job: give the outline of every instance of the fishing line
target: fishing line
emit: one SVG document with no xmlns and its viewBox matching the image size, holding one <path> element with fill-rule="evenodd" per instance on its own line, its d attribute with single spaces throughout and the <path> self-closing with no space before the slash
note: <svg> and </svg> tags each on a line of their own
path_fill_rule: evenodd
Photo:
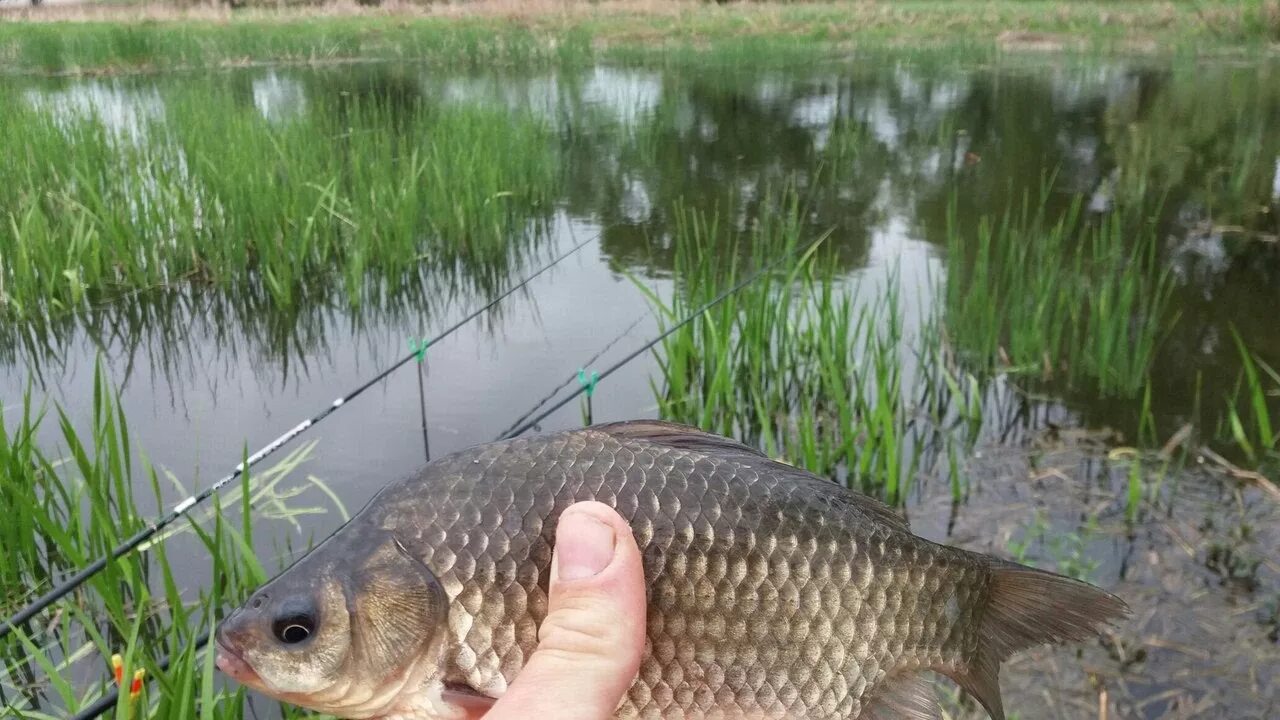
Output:
<svg viewBox="0 0 1280 720">
<path fill-rule="evenodd" d="M 510 432 L 540 409 L 548 402 L 552 400 L 561 390 L 575 382 L 580 375 L 576 372 L 569 375 L 566 379 L 510 425 L 495 439 L 500 440 L 505 438 Z M 631 332 L 642 321 L 652 314 L 646 311 L 640 315 L 624 330 L 600 350 L 591 358 L 584 363 L 583 368 L 589 367 Z"/>
<path fill-rule="evenodd" d="M 284 445 L 300 435 L 419 355 L 417 349 L 344 396 L 337 399 L 313 417 L 301 422 L 251 455 L 228 474 L 200 493 L 189 497 L 176 504 L 172 510 L 117 546 L 108 554 L 102 556 L 25 607 L 0 623 L 0 639 L 6 637 L 13 628 L 23 624 L 74 590 L 106 567 L 108 563 L 132 551 L 245 473 L 248 469 L 275 452 Z M 565 259 L 573 255 L 601 235 L 597 234 L 577 244 L 429 341 L 426 345 L 434 345 L 447 337 Z"/>
<path fill-rule="evenodd" d="M 532 419 L 521 425 L 516 429 L 499 436 L 499 440 L 514 438 L 535 427 L 552 414 L 586 391 L 590 387 L 594 389 L 595 383 L 604 379 L 636 358 L 648 351 L 674 333 L 726 299 L 763 276 L 785 260 L 801 252 L 806 254 L 830 235 L 830 230 L 815 238 L 786 252 L 757 269 L 735 285 L 723 291 L 717 296 L 689 314 L 670 328 L 649 341 L 599 374 L 591 384 L 582 384 L 575 390 Z"/>
<path fill-rule="evenodd" d="M 418 364 L 418 384 L 420 404 L 421 426 L 424 444 L 424 451 L 426 462 L 430 462 L 430 455 L 427 416 L 425 393 L 424 368 L 424 363 L 420 360 Z"/>
</svg>

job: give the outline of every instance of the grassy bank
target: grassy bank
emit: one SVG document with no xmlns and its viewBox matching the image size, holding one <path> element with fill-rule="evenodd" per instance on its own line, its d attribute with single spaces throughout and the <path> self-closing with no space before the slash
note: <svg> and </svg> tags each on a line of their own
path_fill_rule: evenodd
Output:
<svg viewBox="0 0 1280 720">
<path fill-rule="evenodd" d="M 347 5 L 279 10 L 87 5 L 8 11 L 0 25 L 0 66 L 9 72 L 90 73 L 240 65 L 258 62 L 334 62 L 361 59 L 402 59 L 454 64 L 504 65 L 716 54 L 742 61 L 758 58 L 762 50 L 802 57 L 887 47 L 970 49 L 979 54 L 1008 50 L 1072 50 L 1115 53 L 1194 53 L 1265 49 L 1280 41 L 1280 3 L 1270 0 L 1186 2 L 912 1 L 897 2 L 714 4 L 673 0 L 627 0 L 620 2 L 527 3 L 499 0 L 446 6 L 402 4 L 369 10 Z"/>
</svg>

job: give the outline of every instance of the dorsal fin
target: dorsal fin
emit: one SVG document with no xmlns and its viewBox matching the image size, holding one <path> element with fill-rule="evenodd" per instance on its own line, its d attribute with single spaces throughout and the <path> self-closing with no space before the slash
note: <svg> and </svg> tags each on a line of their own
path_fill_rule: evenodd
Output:
<svg viewBox="0 0 1280 720">
<path fill-rule="evenodd" d="M 777 473 L 796 483 L 808 483 L 829 502 L 847 505 L 876 521 L 905 532 L 910 532 L 907 520 L 887 505 L 867 495 L 853 491 L 810 473 L 805 469 L 771 459 L 759 450 L 734 440 L 690 426 L 657 420 L 635 420 L 591 426 L 588 430 L 603 432 L 621 440 L 645 441 L 668 447 L 691 450 L 724 457 L 739 457 L 745 460 L 767 464 Z"/>
<path fill-rule="evenodd" d="M 657 420 L 636 420 L 596 425 L 587 429 L 606 433 L 621 440 L 633 440 L 646 441 L 665 446 L 714 454 L 745 454 L 767 460 L 767 456 L 756 449 L 726 437 L 701 430 L 695 427 Z"/>
</svg>

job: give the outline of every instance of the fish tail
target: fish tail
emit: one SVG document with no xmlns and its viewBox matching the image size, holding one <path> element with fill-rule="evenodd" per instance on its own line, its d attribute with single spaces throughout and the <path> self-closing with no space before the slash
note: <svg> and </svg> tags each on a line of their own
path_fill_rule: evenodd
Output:
<svg viewBox="0 0 1280 720">
<path fill-rule="evenodd" d="M 977 651 L 969 661 L 957 669 L 943 671 L 980 702 L 993 720 L 1005 720 L 998 675 L 1001 663 L 1016 652 L 1039 645 L 1078 642 L 1100 634 L 1104 627 L 1128 614 L 1128 608 L 1122 600 L 1087 583 L 1057 574 L 991 558 L 989 587 L 976 634 L 978 644 Z"/>
</svg>

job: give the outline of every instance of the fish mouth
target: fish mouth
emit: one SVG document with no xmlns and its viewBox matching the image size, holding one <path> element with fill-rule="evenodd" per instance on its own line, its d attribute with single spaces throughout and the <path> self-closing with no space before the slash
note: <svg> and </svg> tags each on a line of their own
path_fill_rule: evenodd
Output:
<svg viewBox="0 0 1280 720">
<path fill-rule="evenodd" d="M 262 682 L 257 672 L 236 652 L 229 647 L 219 633 L 215 638 L 215 665 L 225 674 L 242 684 L 253 686 L 260 686 Z"/>
</svg>

